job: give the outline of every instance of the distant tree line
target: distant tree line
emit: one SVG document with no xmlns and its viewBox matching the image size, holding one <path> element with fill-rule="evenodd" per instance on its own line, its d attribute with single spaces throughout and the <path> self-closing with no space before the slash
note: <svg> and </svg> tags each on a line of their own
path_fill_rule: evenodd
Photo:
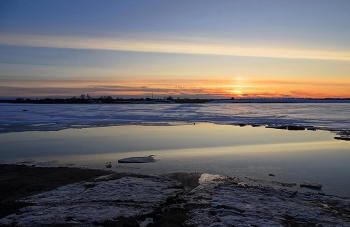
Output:
<svg viewBox="0 0 350 227">
<path fill-rule="evenodd" d="M 98 98 L 94 98 L 92 97 L 88 94 L 83 94 L 78 97 L 74 96 L 69 98 L 51 98 L 33 99 L 25 98 L 27 99 L 22 98 L 18 98 L 14 100 L 6 100 L 7 102 L 12 103 L 28 103 L 47 104 L 76 104 L 80 103 L 80 104 L 101 103 L 111 103 L 115 100 L 110 96 L 102 96 Z"/>
<path fill-rule="evenodd" d="M 164 97 L 163 99 L 159 98 L 155 99 L 147 98 L 114 98 L 111 96 L 101 96 L 97 98 L 94 98 L 88 94 L 83 94 L 79 96 L 75 96 L 68 98 L 43 98 L 39 99 L 39 98 L 35 99 L 25 98 L 18 98 L 14 100 L 1 100 L 1 102 L 14 103 L 24 103 L 47 104 L 84 104 L 107 103 L 131 103 L 136 101 L 140 102 L 145 101 L 145 103 L 152 101 L 157 102 L 157 101 L 162 102 L 188 103 L 203 103 L 213 100 L 211 99 L 200 99 L 198 98 L 194 99 L 186 98 L 180 99 L 178 96 L 175 100 L 172 96 Z"/>
<path fill-rule="evenodd" d="M 168 97 L 152 99 L 150 98 L 114 98 L 111 96 L 101 96 L 97 98 L 94 98 L 88 94 L 83 94 L 77 97 L 75 96 L 68 98 L 41 98 L 43 99 L 18 98 L 14 100 L 0 100 L 0 102 L 11 103 L 24 103 L 47 104 L 84 104 L 107 103 L 129 103 L 142 102 L 146 103 L 158 102 L 189 103 L 203 103 L 214 100 L 213 99 L 185 98 L 173 98 L 170 94 Z M 255 98 L 247 97 L 245 98 L 239 98 L 239 100 L 259 100 L 280 99 L 284 99 L 289 100 L 287 99 L 321 100 L 350 100 L 350 98 L 291 98 L 287 97 L 283 98 L 271 98 L 263 97 Z M 229 98 L 223 99 L 216 99 L 219 100 L 238 100 L 233 97 Z"/>
</svg>

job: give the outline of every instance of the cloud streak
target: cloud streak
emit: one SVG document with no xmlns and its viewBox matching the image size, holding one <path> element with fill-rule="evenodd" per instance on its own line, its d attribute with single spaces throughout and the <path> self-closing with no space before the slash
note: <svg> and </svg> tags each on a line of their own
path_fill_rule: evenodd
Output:
<svg viewBox="0 0 350 227">
<path fill-rule="evenodd" d="M 110 95 L 122 97 L 150 97 L 152 93 L 158 98 L 162 98 L 171 95 L 175 96 L 188 97 L 197 97 L 197 96 L 210 98 L 220 97 L 224 97 L 228 95 L 222 91 L 224 90 L 217 88 L 187 88 L 183 89 L 169 88 L 157 88 L 134 86 L 133 87 L 127 86 L 93 86 L 77 87 L 73 89 L 64 87 L 40 87 L 36 86 L 30 87 L 22 87 L 0 86 L 0 97 L 5 97 L 16 98 L 23 97 L 21 98 L 46 97 L 65 97 L 78 96 L 81 94 L 89 94 L 95 97 Z"/>
<path fill-rule="evenodd" d="M 69 87 L 49 86 L 44 87 L 40 86 L 25 87 L 9 86 L 0 86 L 0 97 L 18 98 L 19 97 L 25 98 L 42 97 L 67 97 L 78 96 L 81 94 L 89 94 L 94 97 L 109 95 L 116 97 L 151 97 L 152 92 L 156 98 L 162 98 L 171 95 L 174 97 L 186 97 L 191 98 L 195 97 L 204 98 L 226 98 L 234 96 L 237 97 L 282 97 L 319 98 L 336 97 L 345 98 L 349 97 L 349 91 L 319 91 L 297 90 L 288 88 L 282 89 L 229 89 L 218 86 L 219 87 L 180 87 L 164 87 L 142 86 L 124 86 L 102 85 L 98 86 L 88 85 L 83 86 Z"/>
<path fill-rule="evenodd" d="M 0 97 L 40 97 L 75 96 L 88 93 L 93 96 L 100 96 L 109 95 L 127 97 L 149 97 L 151 93 L 160 97 L 171 95 L 175 97 L 209 97 L 213 98 L 224 97 L 283 97 L 287 96 L 294 97 L 313 97 L 317 98 L 328 97 L 350 97 L 350 91 L 347 89 L 350 85 L 350 80 L 345 80 L 340 82 L 328 79 L 323 81 L 318 79 L 312 80 L 308 79 L 304 80 L 274 80 L 268 79 L 264 80 L 251 78 L 246 79 L 242 78 L 229 80 L 203 79 L 173 79 L 169 81 L 157 79 L 141 80 L 125 79 L 112 79 L 106 80 L 102 79 L 82 78 L 50 79 L 38 78 L 11 80 L 11 77 L 0 77 Z"/>
<path fill-rule="evenodd" d="M 119 51 L 147 52 L 185 54 L 211 55 L 234 56 L 268 58 L 297 59 L 323 60 L 344 61 L 350 61 L 350 51 L 342 51 L 320 50 L 299 48 L 272 46 L 256 46 L 244 44 L 221 44 L 205 42 L 203 43 L 201 39 L 195 40 L 189 40 L 185 41 L 180 39 L 176 40 L 162 39 L 154 39 L 100 38 L 78 37 L 70 37 L 66 36 L 60 37 L 54 36 L 32 35 L 6 34 L 0 34 L 0 45 L 28 46 L 33 47 L 63 48 L 72 49 L 114 50 Z"/>
</svg>

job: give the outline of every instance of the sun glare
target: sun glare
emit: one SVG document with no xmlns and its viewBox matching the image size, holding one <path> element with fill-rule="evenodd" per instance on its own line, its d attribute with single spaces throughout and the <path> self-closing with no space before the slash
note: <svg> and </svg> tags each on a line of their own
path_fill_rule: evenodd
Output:
<svg viewBox="0 0 350 227">
<path fill-rule="evenodd" d="M 241 90 L 233 90 L 230 92 L 239 96 L 241 96 L 243 93 L 243 91 Z"/>
</svg>

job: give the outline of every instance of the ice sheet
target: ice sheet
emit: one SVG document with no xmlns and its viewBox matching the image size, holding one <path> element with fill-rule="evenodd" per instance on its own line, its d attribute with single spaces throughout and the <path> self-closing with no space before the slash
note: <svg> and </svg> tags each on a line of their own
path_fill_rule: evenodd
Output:
<svg viewBox="0 0 350 227">
<path fill-rule="evenodd" d="M 100 126 L 121 125 L 162 125 L 185 124 L 194 124 L 200 122 L 219 124 L 248 125 L 269 125 L 273 126 L 280 125 L 291 125 L 312 126 L 319 128 L 330 130 L 350 130 L 350 104 L 346 103 L 329 102 L 327 103 L 219 103 L 197 104 L 79 104 L 75 105 L 65 104 L 52 104 L 48 105 L 28 104 L 0 104 L 0 133 L 12 132 L 31 131 L 61 130 L 68 128 L 80 128 Z"/>
</svg>

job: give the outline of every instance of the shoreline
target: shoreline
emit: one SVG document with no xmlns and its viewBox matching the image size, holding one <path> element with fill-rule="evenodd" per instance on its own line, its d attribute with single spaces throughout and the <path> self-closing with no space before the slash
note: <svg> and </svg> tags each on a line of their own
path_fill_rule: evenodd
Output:
<svg viewBox="0 0 350 227">
<path fill-rule="evenodd" d="M 122 226 L 204 226 L 215 223 L 219 226 L 224 226 L 228 223 L 254 223 L 260 225 L 267 221 L 263 226 L 276 223 L 286 226 L 290 226 L 321 223 L 325 226 L 333 226 L 337 224 L 350 225 L 350 199 L 314 193 L 301 193 L 296 191 L 278 190 L 262 186 L 251 186 L 243 184 L 238 178 L 226 177 L 217 175 L 194 173 L 175 173 L 155 176 L 90 169 L 85 169 L 65 167 L 34 167 L 22 165 L 0 165 L 1 211 L 0 226 L 10 226 L 11 222 L 19 226 L 32 226 L 39 221 L 43 225 L 95 226 L 109 226 L 113 225 Z M 109 215 L 101 214 L 96 220 L 87 218 L 88 215 L 95 216 L 98 209 L 115 210 Z M 88 206 L 90 210 L 79 210 L 78 207 Z M 46 205 L 46 210 L 43 216 L 38 215 Z M 56 219 L 44 219 L 49 215 Z M 56 212 L 62 212 L 59 219 Z M 95 208 L 96 202 L 102 203 Z M 67 214 L 64 209 L 70 210 Z"/>
<path fill-rule="evenodd" d="M 92 169 L 88 169 L 65 167 L 35 167 L 26 165 L 6 164 L 0 164 L 0 218 L 1 218 L 20 207 L 21 207 L 21 204 L 15 204 L 17 199 L 18 200 L 22 199 L 26 197 L 55 189 L 61 186 L 85 180 L 88 180 L 94 177 L 102 176 L 107 174 L 111 171 Z"/>
<path fill-rule="evenodd" d="M 18 133 L 33 132 L 43 132 L 60 131 L 70 129 L 83 129 L 111 127 L 126 126 L 178 126 L 208 124 L 239 127 L 244 127 L 248 126 L 253 127 L 263 127 L 267 129 L 273 129 L 291 131 L 322 131 L 329 132 L 335 134 L 334 138 L 335 140 L 350 141 L 350 128 L 333 128 L 317 126 L 313 126 L 308 124 L 300 124 L 274 123 L 270 124 L 264 123 L 222 123 L 194 121 L 171 121 L 167 122 L 120 122 L 112 123 L 114 122 L 104 123 L 88 124 L 84 123 L 80 125 L 79 123 L 57 123 L 59 122 L 51 123 L 36 124 L 28 123 L 9 124 L 1 125 L 0 134 Z"/>
</svg>

